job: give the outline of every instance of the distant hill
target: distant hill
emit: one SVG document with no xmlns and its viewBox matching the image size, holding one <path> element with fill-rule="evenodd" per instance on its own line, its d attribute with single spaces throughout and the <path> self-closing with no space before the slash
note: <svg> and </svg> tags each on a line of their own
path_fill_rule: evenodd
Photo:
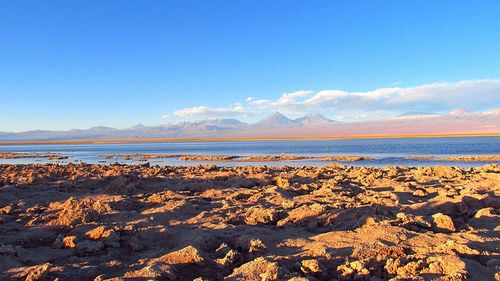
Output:
<svg viewBox="0 0 500 281">
<path fill-rule="evenodd" d="M 432 116 L 436 116 L 439 114 L 423 112 L 411 111 L 412 112 L 408 112 L 401 114 L 397 115 L 397 117 L 402 117 L 404 118 L 409 117 L 413 118 L 415 117 Z"/>
<path fill-rule="evenodd" d="M 295 120 L 290 119 L 284 115 L 279 112 L 275 112 L 267 117 L 258 122 L 251 125 L 251 127 L 258 129 L 277 128 L 278 128 L 293 126 L 297 124 L 293 121 Z"/>
<path fill-rule="evenodd" d="M 291 119 L 281 113 L 276 112 L 257 122 L 250 124 L 234 119 L 211 119 L 193 122 L 175 122 L 154 126 L 145 126 L 140 124 L 124 129 L 120 129 L 98 126 L 87 129 L 78 129 L 63 131 L 57 131 L 39 130 L 15 133 L 0 132 L 0 141 L 6 142 L 37 141 L 103 140 L 177 139 L 194 138 L 255 138 L 264 137 L 268 138 L 313 136 L 369 136 L 415 134 L 467 134 L 500 133 L 500 110 L 483 113 L 468 112 L 461 110 L 455 110 L 448 114 L 438 115 L 429 113 L 411 112 L 384 120 L 357 122 L 337 122 L 318 114 L 310 115 L 295 119 Z"/>
<path fill-rule="evenodd" d="M 336 122 L 334 121 L 329 119 L 320 114 L 311 114 L 313 115 L 308 115 L 301 118 L 295 119 L 294 122 L 302 125 L 321 125 L 332 124 Z"/>
</svg>

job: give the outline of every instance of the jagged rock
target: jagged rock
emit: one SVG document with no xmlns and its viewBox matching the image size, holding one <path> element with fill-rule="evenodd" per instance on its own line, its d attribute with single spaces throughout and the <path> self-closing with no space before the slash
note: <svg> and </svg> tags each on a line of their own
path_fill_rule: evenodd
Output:
<svg viewBox="0 0 500 281">
<path fill-rule="evenodd" d="M 28 275 L 26 277 L 25 281 L 35 281 L 44 280 L 46 276 L 49 272 L 51 265 L 50 263 L 46 263 L 41 265 L 35 266 L 30 268 Z"/>
<path fill-rule="evenodd" d="M 419 275 L 419 274 L 427 265 L 425 261 L 414 257 L 407 259 L 403 257 L 397 258 L 390 258 L 387 260 L 384 269 L 391 275 L 396 276 L 402 278 L 411 278 Z"/>
<path fill-rule="evenodd" d="M 53 244 L 53 247 L 60 249 L 63 248 L 74 248 L 76 247 L 77 237 L 75 236 L 65 236 L 62 234 L 60 234 L 56 239 Z"/>
<path fill-rule="evenodd" d="M 250 239 L 247 243 L 245 240 L 241 240 L 240 242 L 240 246 L 244 251 L 248 251 L 250 253 L 254 253 L 261 252 L 266 249 L 267 249 L 267 247 L 262 240 L 253 238 L 255 239 Z"/>
<path fill-rule="evenodd" d="M 277 226 L 283 226 L 288 223 L 292 223 L 302 225 L 310 225 L 317 222 L 317 217 L 325 211 L 325 207 L 320 204 L 315 203 L 310 205 L 303 205 L 288 212 L 287 216 L 283 219 L 277 222 Z"/>
<path fill-rule="evenodd" d="M 235 269 L 232 274 L 225 278 L 224 280 L 229 281 L 237 281 L 235 280 L 250 281 L 258 280 L 265 281 L 269 281 L 278 280 L 278 264 L 275 262 L 271 262 L 261 256 L 252 261 L 246 263 Z"/>
<path fill-rule="evenodd" d="M 478 168 L 478 170 L 479 170 L 486 173 L 500 173 L 500 165 L 492 164 L 487 164 Z"/>
<path fill-rule="evenodd" d="M 429 219 L 427 219 L 422 216 L 415 215 L 402 213 L 398 213 L 396 216 L 401 222 L 400 226 L 404 227 L 404 228 L 416 231 L 418 231 L 422 229 L 427 229 L 432 227 L 432 225 L 429 221 Z"/>
<path fill-rule="evenodd" d="M 448 216 L 441 213 L 437 213 L 432 216 L 434 224 L 434 226 L 437 230 L 451 232 L 457 231 L 454 224 L 452 218 Z"/>
<path fill-rule="evenodd" d="M 467 269 L 466 271 L 467 266 L 465 262 L 458 257 L 454 255 L 448 255 L 444 256 L 439 256 L 431 257 L 427 258 L 427 262 L 429 270 L 427 272 L 437 274 L 442 274 L 453 277 L 452 281 L 453 280 L 466 280 L 468 276 Z"/>
<path fill-rule="evenodd" d="M 48 222 L 47 225 L 58 225 L 74 227 L 75 226 L 82 223 L 87 223 L 94 222 L 98 220 L 101 214 L 108 213 L 112 211 L 108 204 L 100 201 L 95 201 L 91 199 L 87 199 L 79 200 L 75 198 L 71 197 L 66 201 L 62 204 L 55 203 L 48 206 L 52 210 L 59 210 L 57 219 Z"/>
<path fill-rule="evenodd" d="M 257 206 L 258 207 L 251 207 L 246 213 L 245 218 L 245 222 L 250 225 L 265 224 L 269 224 L 275 222 L 277 219 L 277 214 L 275 210 L 270 208 L 269 209 L 265 209 L 261 207 Z"/>
<path fill-rule="evenodd" d="M 428 195 L 426 191 L 425 193 L 425 191 L 421 189 L 418 189 L 412 193 L 414 195 L 412 196 L 419 197 L 426 197 Z"/>
<path fill-rule="evenodd" d="M 93 240 L 97 240 L 99 239 L 103 241 L 105 245 L 112 247 L 118 248 L 120 245 L 120 239 L 119 237 L 114 230 L 110 229 L 108 229 L 104 226 L 100 226 L 98 227 L 93 229 L 85 233 L 85 235 L 89 238 Z"/>
<path fill-rule="evenodd" d="M 230 265 L 236 262 L 241 256 L 241 255 L 238 251 L 230 249 L 227 253 L 223 258 L 217 259 L 214 261 L 221 266 L 225 267 Z"/>
<path fill-rule="evenodd" d="M 303 260 L 301 263 L 301 271 L 305 273 L 306 274 L 314 273 L 318 273 L 321 271 L 320 266 L 317 260 L 311 259 L 307 260 Z"/>
<path fill-rule="evenodd" d="M 6 206 L 2 208 L 0 208 L 0 214 L 8 214 L 6 215 L 12 214 L 14 209 L 13 206 L 9 205 L 7 206 Z"/>
<path fill-rule="evenodd" d="M 169 264 L 177 264 L 198 263 L 204 261 L 204 259 L 196 248 L 192 246 L 188 246 L 186 247 L 181 249 L 167 254 L 162 256 L 157 259 L 160 261 Z"/>
<path fill-rule="evenodd" d="M 159 262 L 155 262 L 150 265 L 138 270 L 127 272 L 124 275 L 124 277 L 129 278 L 154 278 L 154 280 L 176 280 L 180 278 L 174 273 L 173 266 L 165 263 Z"/>
<path fill-rule="evenodd" d="M 347 261 L 343 264 L 338 266 L 337 269 L 342 280 L 346 280 L 351 278 L 355 280 L 359 280 L 368 279 L 370 274 L 369 270 L 368 270 L 362 262 L 358 261 L 348 262 Z"/>
<path fill-rule="evenodd" d="M 447 242 L 443 244 L 438 247 L 442 252 L 450 254 L 455 254 L 457 253 L 466 256 L 478 256 L 482 253 L 481 252 L 475 249 L 473 249 L 466 245 L 459 243 L 458 243 L 453 240 L 448 240 Z"/>
<path fill-rule="evenodd" d="M 276 186 L 278 186 L 280 188 L 286 189 L 290 187 L 290 184 L 288 179 L 281 177 L 276 177 L 275 180 Z"/>
<path fill-rule="evenodd" d="M 251 237 L 251 236 L 244 235 L 239 237 L 238 237 L 236 241 L 235 240 L 235 245 L 238 250 L 243 253 L 252 252 L 261 252 L 267 248 L 267 246 L 266 246 L 261 239 Z"/>
<path fill-rule="evenodd" d="M 64 247 L 69 248 L 75 248 L 76 246 L 76 236 L 65 236 L 62 241 L 64 246 Z"/>
<path fill-rule="evenodd" d="M 495 217 L 494 210 L 494 209 L 490 207 L 488 208 L 483 208 L 479 210 L 475 213 L 474 218 L 491 217 Z"/>
<path fill-rule="evenodd" d="M 443 166 L 435 166 L 433 171 L 435 176 L 439 178 L 449 178 L 447 179 L 454 178 L 461 178 L 464 172 L 462 168 L 457 167 Z"/>
</svg>

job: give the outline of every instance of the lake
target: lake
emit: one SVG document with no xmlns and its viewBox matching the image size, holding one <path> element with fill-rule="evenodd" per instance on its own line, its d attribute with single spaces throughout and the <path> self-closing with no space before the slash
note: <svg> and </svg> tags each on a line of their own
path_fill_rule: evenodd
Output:
<svg viewBox="0 0 500 281">
<path fill-rule="evenodd" d="M 350 155 L 369 156 L 376 159 L 371 160 L 341 163 L 357 166 L 379 166 L 396 165 L 417 166 L 450 165 L 468 167 L 479 166 L 490 162 L 452 162 L 433 159 L 411 159 L 407 156 L 422 155 L 431 155 L 445 157 L 449 156 L 472 155 L 500 154 L 500 137 L 438 137 L 434 138 L 355 139 L 296 140 L 231 141 L 209 142 L 148 143 L 87 144 L 53 145 L 0 145 L 0 152 L 48 152 L 59 153 L 70 158 L 56 161 L 32 158 L 16 159 L 0 159 L 0 163 L 6 164 L 27 163 L 44 163 L 48 162 L 65 164 L 71 162 L 100 163 L 113 163 L 117 162 L 129 164 L 144 163 L 128 161 L 121 159 L 102 159 L 101 155 L 122 154 L 192 154 L 215 155 L 275 155 L 284 153 L 294 155 Z M 197 165 L 201 163 L 207 163 L 230 166 L 254 165 L 293 166 L 311 165 L 316 166 L 327 165 L 331 162 L 315 160 L 307 160 L 260 163 L 249 163 L 184 161 L 174 158 L 167 159 L 152 159 L 148 162 L 154 165 Z"/>
</svg>

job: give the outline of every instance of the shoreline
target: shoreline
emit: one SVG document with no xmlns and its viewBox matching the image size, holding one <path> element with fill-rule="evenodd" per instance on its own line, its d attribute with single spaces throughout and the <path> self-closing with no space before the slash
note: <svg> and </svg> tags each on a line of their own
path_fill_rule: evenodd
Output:
<svg viewBox="0 0 500 281">
<path fill-rule="evenodd" d="M 60 145 L 67 144 L 71 145 L 76 144 L 111 144 L 134 143 L 171 143 L 194 142 L 212 142 L 253 141 L 267 141 L 290 140 L 325 140 L 348 139 L 376 139 L 415 138 L 446 138 L 469 137 L 500 137 L 500 131 L 499 133 L 457 134 L 411 134 L 389 135 L 362 135 L 340 136 L 311 136 L 289 137 L 239 138 L 197 138 L 175 139 L 145 139 L 101 140 L 83 140 L 39 141 L 0 141 L 0 146 L 15 145 Z"/>
</svg>

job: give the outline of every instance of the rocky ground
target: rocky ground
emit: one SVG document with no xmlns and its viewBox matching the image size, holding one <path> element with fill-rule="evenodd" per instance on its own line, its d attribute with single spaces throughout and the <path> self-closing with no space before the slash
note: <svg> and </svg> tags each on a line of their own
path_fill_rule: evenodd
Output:
<svg viewBox="0 0 500 281">
<path fill-rule="evenodd" d="M 287 280 L 492 280 L 499 279 L 500 261 L 500 199 L 500 166 L 490 165 L 468 169 L 449 167 L 419 168 L 397 167 L 375 168 L 356 168 L 334 164 L 325 167 L 273 168 L 262 166 L 232 167 L 201 166 L 193 167 L 175 167 L 71 164 L 65 165 L 46 164 L 42 165 L 0 165 L 0 280 L 11 280 Z"/>
</svg>

